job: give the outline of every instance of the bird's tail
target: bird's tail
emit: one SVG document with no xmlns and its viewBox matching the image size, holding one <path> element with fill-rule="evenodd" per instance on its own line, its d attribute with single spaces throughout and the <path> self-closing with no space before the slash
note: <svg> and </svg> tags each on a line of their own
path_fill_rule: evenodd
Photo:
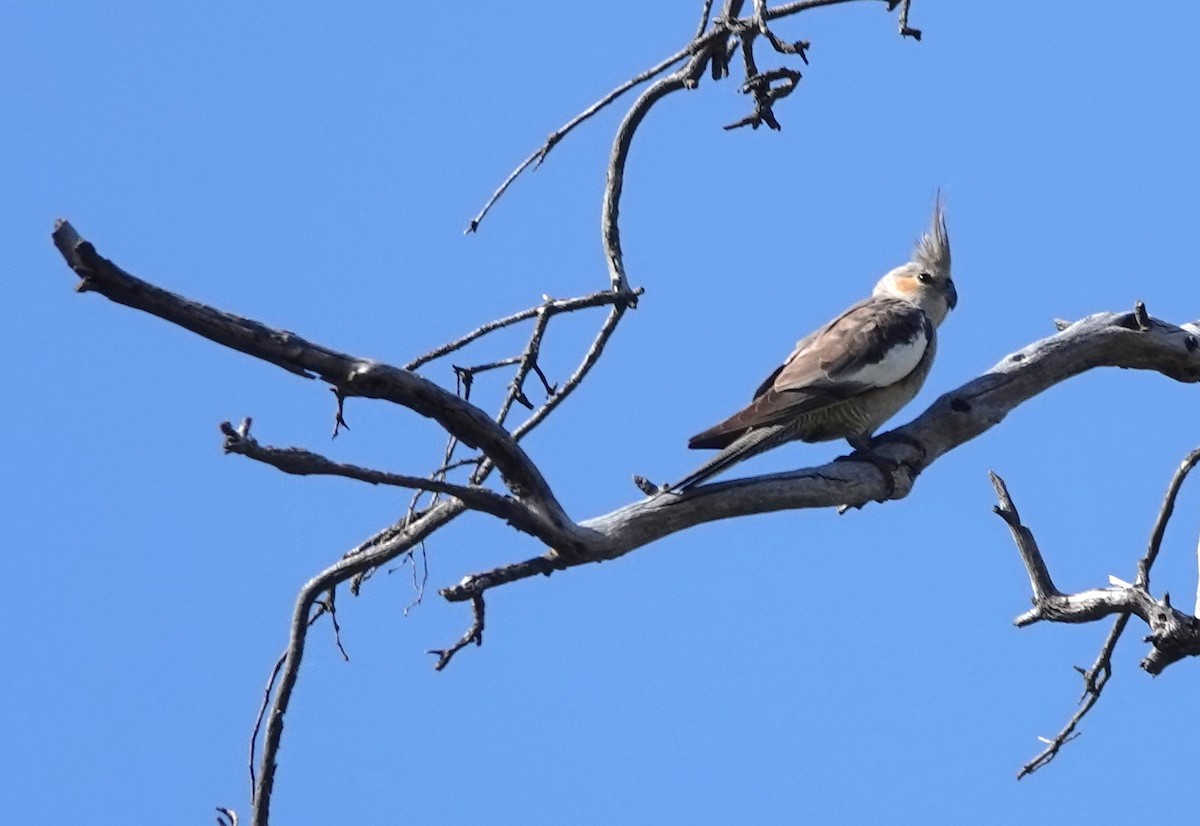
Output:
<svg viewBox="0 0 1200 826">
<path fill-rule="evenodd" d="M 738 438 L 682 480 L 667 489 L 678 492 L 686 491 L 737 463 L 783 443 L 791 438 L 788 425 L 780 424 L 753 429 Z"/>
</svg>

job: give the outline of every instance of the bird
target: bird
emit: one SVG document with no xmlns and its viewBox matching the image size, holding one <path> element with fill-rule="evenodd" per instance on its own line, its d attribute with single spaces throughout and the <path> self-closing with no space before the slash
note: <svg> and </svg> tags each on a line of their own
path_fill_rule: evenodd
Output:
<svg viewBox="0 0 1200 826">
<path fill-rule="evenodd" d="M 690 449 L 720 449 L 719 453 L 676 484 L 663 486 L 663 490 L 683 493 L 744 460 L 790 441 L 819 442 L 843 438 L 864 458 L 879 467 L 890 484 L 892 478 L 884 459 L 873 454 L 874 431 L 917 395 L 929 372 L 937 350 L 936 330 L 957 304 L 957 290 L 951 275 L 951 252 L 941 195 L 937 196 L 929 229 L 917 241 L 910 261 L 891 270 L 876 283 L 872 294 L 800 340 L 788 358 L 761 383 L 748 406 L 718 424 L 690 438 Z"/>
</svg>

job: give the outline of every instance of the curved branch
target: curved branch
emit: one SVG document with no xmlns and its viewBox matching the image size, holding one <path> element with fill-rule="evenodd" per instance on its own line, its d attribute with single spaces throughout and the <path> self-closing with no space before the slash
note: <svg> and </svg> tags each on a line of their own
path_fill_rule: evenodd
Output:
<svg viewBox="0 0 1200 826">
<path fill-rule="evenodd" d="M 559 530 L 556 525 L 518 500 L 483 487 L 461 485 L 428 478 L 387 472 L 334 461 L 302 448 L 279 448 L 260 445 L 249 433 L 249 419 L 235 430 L 229 422 L 223 422 L 220 428 L 225 437 L 224 448 L 227 453 L 234 453 L 272 466 L 288 474 L 336 476 L 376 485 L 387 485 L 445 494 L 459 499 L 467 508 L 496 517 L 517 529 L 550 544 L 564 543 L 568 547 L 574 546 L 570 533 Z"/>
<path fill-rule="evenodd" d="M 904 463 L 890 486 L 873 464 L 838 460 L 819 467 L 701 486 L 684 494 L 658 494 L 579 524 L 587 549 L 568 557 L 553 550 L 544 555 L 465 578 L 460 584 L 442 590 L 442 595 L 450 601 L 463 601 L 498 585 L 581 564 L 614 559 L 668 535 L 707 522 L 773 511 L 864 504 L 873 500 L 900 499 L 909 493 L 917 474 L 947 452 L 991 429 L 1018 405 L 1069 378 L 1093 368 L 1105 366 L 1151 370 L 1186 384 L 1200 381 L 1200 328 L 1193 324 L 1181 327 L 1151 318 L 1148 330 L 1139 330 L 1135 313 L 1101 313 L 1084 319 L 1009 356 L 981 376 L 942 396 L 915 420 L 887 435 L 892 436 L 877 452 Z M 923 445 L 923 453 L 911 443 Z"/>
<path fill-rule="evenodd" d="M 723 39 L 710 36 L 707 45 L 695 51 L 687 64 L 677 71 L 657 81 L 644 91 L 626 113 L 615 135 L 611 151 L 602 207 L 601 231 L 612 291 L 619 293 L 631 293 L 625 272 L 620 241 L 619 208 L 623 187 L 625 167 L 633 135 L 653 105 L 667 95 L 685 88 L 694 87 L 704 70 L 712 49 L 723 49 Z"/>
<path fill-rule="evenodd" d="M 1180 488 L 1190 472 L 1200 461 L 1200 448 L 1188 455 L 1180 464 L 1170 482 L 1149 540 L 1146 555 L 1139 561 L 1137 576 L 1135 583 L 1145 587 L 1149 587 L 1149 573 L 1160 551 L 1166 528 L 1173 513 Z"/>
<path fill-rule="evenodd" d="M 438 503 L 403 528 L 359 554 L 345 557 L 327 568 L 304 585 L 297 598 L 293 612 L 285 660 L 278 682 L 278 687 L 267 722 L 257 783 L 253 791 L 252 826 L 268 826 L 270 801 L 285 716 L 298 678 L 307 638 L 310 614 L 320 594 L 357 575 L 385 563 L 417 544 L 465 511 L 466 507 L 458 498 Z"/>
<path fill-rule="evenodd" d="M 339 397 L 355 396 L 388 400 L 436 421 L 458 440 L 485 453 L 494 463 L 515 495 L 531 502 L 554 521 L 564 526 L 570 522 L 540 471 L 507 430 L 480 409 L 410 370 L 341 353 L 285 331 L 193 301 L 134 277 L 98 254 L 91 243 L 81 238 L 69 222 L 59 220 L 52 235 L 56 247 L 81 280 L 78 291 L 95 291 L 111 300 L 157 316 L 211 340 L 308 378 L 319 377 L 336 387 Z"/>
<path fill-rule="evenodd" d="M 1112 673 L 1111 659 L 1116 645 L 1132 616 L 1137 616 L 1147 624 L 1152 633 L 1144 640 L 1151 643 L 1151 649 L 1140 666 L 1152 675 L 1160 674 L 1169 665 L 1185 657 L 1200 655 L 1200 620 L 1173 608 L 1166 594 L 1161 601 L 1153 598 L 1148 589 L 1149 571 L 1156 558 L 1182 482 L 1200 460 L 1200 449 L 1196 449 L 1179 465 L 1167 490 L 1146 553 L 1138 563 L 1138 576 L 1133 584 L 1109 576 L 1110 587 L 1066 595 L 1055 587 L 1041 552 L 1032 533 L 1023 523 L 1003 480 L 993 472 L 990 476 L 999 502 L 994 510 L 1008 525 L 1029 576 L 1033 593 L 1033 608 L 1016 618 L 1015 625 L 1022 627 L 1041 621 L 1072 623 L 1091 622 L 1113 614 L 1117 617 L 1093 665 L 1088 669 L 1076 668 L 1084 678 L 1084 692 L 1078 709 L 1053 739 L 1040 738 L 1046 747 L 1022 767 L 1018 779 L 1033 773 L 1053 760 L 1065 745 L 1077 736 L 1076 728 L 1097 702 Z M 1141 329 L 1149 329 L 1151 322 L 1139 301 L 1134 317 Z"/>
<path fill-rule="evenodd" d="M 689 53 L 689 46 L 664 59 L 657 64 L 621 84 L 550 134 L 544 143 L 515 168 L 494 192 L 464 230 L 464 234 L 475 233 L 490 210 L 520 175 L 530 167 L 537 168 L 560 141 L 576 127 L 600 111 L 632 88 L 660 74 L 674 64 L 687 57 Z"/>
<path fill-rule="evenodd" d="M 528 169 L 538 167 L 561 140 L 574 129 L 633 88 L 661 74 L 675 64 L 691 56 L 688 66 L 658 83 L 671 85 L 671 79 L 683 74 L 690 85 L 697 82 L 708 60 L 715 57 L 714 67 L 723 66 L 727 60 L 726 43 L 731 33 L 817 8 L 862 0 L 797 0 L 772 8 L 764 8 L 764 3 L 757 3 L 755 16 L 738 19 L 743 3 L 726 4 L 726 14 L 715 20 L 713 28 L 708 31 L 712 0 L 705 0 L 698 29 L 690 42 L 655 65 L 622 83 L 550 134 L 540 147 L 527 156 L 501 183 L 464 230 L 464 234 L 476 233 L 485 217 L 516 180 Z M 609 243 L 607 226 L 616 227 L 616 202 L 619 198 L 619 180 L 610 219 L 608 203 L 613 171 L 618 170 L 623 174 L 624 159 L 617 165 L 617 142 L 614 142 L 613 160 L 610 164 L 610 183 L 605 196 L 605 247 L 610 263 L 610 276 L 615 292 L 626 293 L 628 288 L 620 258 L 619 242 Z M 681 87 L 656 90 L 652 87 L 642 94 L 644 99 L 654 91 L 653 99 L 646 102 L 637 120 L 639 121 L 658 98 Z M 907 27 L 907 0 L 902 10 L 901 33 L 920 39 L 919 31 Z M 644 104 L 640 98 L 626 114 L 626 120 Z M 889 11 L 901 0 L 885 0 Z M 724 71 L 714 69 L 715 79 L 725 75 Z M 629 130 L 629 138 L 637 127 L 636 121 Z M 615 269 L 612 256 L 614 248 L 617 253 Z M 628 151 L 627 139 L 624 152 Z"/>
<path fill-rule="evenodd" d="M 619 303 L 622 299 L 620 295 L 605 290 L 588 295 L 567 299 L 547 299 L 538 305 L 484 324 L 459 338 L 438 347 L 404 365 L 404 370 L 414 370 L 436 359 L 458 350 L 489 333 L 543 315 L 551 317 L 558 314 Z"/>
</svg>

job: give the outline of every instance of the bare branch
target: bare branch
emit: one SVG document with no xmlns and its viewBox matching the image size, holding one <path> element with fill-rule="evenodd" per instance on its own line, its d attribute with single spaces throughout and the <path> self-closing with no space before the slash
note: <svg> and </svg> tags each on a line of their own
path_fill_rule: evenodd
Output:
<svg viewBox="0 0 1200 826">
<path fill-rule="evenodd" d="M 614 559 L 665 536 L 710 521 L 781 510 L 859 505 L 875 500 L 903 498 L 910 491 L 916 475 L 945 453 L 993 428 L 1015 407 L 1062 381 L 1099 366 L 1152 370 L 1185 384 L 1200 381 L 1200 353 L 1187 343 L 1194 335 L 1188 330 L 1153 318 L 1148 331 L 1139 332 L 1132 313 L 1102 313 L 1080 320 L 1065 330 L 1010 355 L 980 377 L 942 396 L 915 420 L 891 433 L 878 452 L 903 464 L 891 490 L 874 465 L 845 460 L 791 472 L 704 485 L 682 494 L 669 493 L 651 497 L 579 524 L 589 534 L 586 552 L 569 561 L 554 553 L 477 574 L 441 592 L 450 601 L 462 601 L 495 586 L 575 565 Z"/>
<path fill-rule="evenodd" d="M 697 29 L 696 34 L 693 40 L 698 39 L 703 35 L 708 26 L 713 0 L 704 0 L 703 5 L 701 19 Z"/>
<path fill-rule="evenodd" d="M 344 354 L 308 341 L 296 335 L 185 298 L 133 277 L 102 256 L 65 221 L 59 221 L 52 238 L 67 262 L 82 280 L 78 289 L 98 292 L 111 300 L 155 315 L 218 343 L 306 377 L 317 375 L 338 389 L 340 395 L 385 399 L 433 419 L 459 440 L 484 452 L 496 465 L 514 494 L 533 503 L 561 525 L 569 521 L 537 467 L 509 433 L 480 409 L 409 370 Z"/>
<path fill-rule="evenodd" d="M 415 370 L 427 363 L 456 351 L 489 333 L 542 315 L 550 316 L 595 307 L 607 306 L 619 303 L 625 299 L 609 290 L 605 290 L 587 295 L 569 299 L 555 299 L 545 298 L 541 304 L 482 325 L 474 330 L 411 361 L 403 367 L 407 370 Z"/>
<path fill-rule="evenodd" d="M 269 715 L 259 764 L 260 768 L 253 799 L 253 826 L 268 826 L 270 801 L 285 716 L 297 681 L 307 639 L 310 615 L 319 596 L 338 584 L 385 563 L 412 548 L 465 511 L 466 507 L 458 498 L 441 502 L 398 530 L 390 530 L 388 538 L 373 542 L 369 547 L 330 566 L 304 585 L 298 596 L 293 612 L 285 659 Z"/>
<path fill-rule="evenodd" d="M 793 15 L 816 8 L 843 4 L 851 2 L 856 2 L 860 0 L 793 0 L 793 2 L 788 2 L 772 8 L 768 8 L 763 16 L 765 20 L 769 21 Z M 895 7 L 889 0 L 882 0 L 889 3 L 889 12 Z"/>
<path fill-rule="evenodd" d="M 570 533 L 561 531 L 552 522 L 514 498 L 504 496 L 486 488 L 454 484 L 427 478 L 391 473 L 337 462 L 302 448 L 278 448 L 261 445 L 249 435 L 248 425 L 236 430 L 226 421 L 219 426 L 225 437 L 224 448 L 226 452 L 241 455 L 272 466 L 288 474 L 338 476 L 377 485 L 387 485 L 434 492 L 454 496 L 469 508 L 494 516 L 548 544 L 569 547 L 575 543 Z"/>
<path fill-rule="evenodd" d="M 335 644 L 344 662 L 349 662 L 350 658 L 345 648 L 341 638 L 341 627 L 337 617 L 336 598 L 336 586 L 327 591 L 328 595 L 326 599 L 317 601 L 317 605 L 325 608 L 329 614 L 334 634 L 334 638 Z"/>
<path fill-rule="evenodd" d="M 1023 766 L 1017 776 L 1018 780 L 1036 771 L 1053 760 L 1064 745 L 1080 735 L 1075 731 L 1078 724 L 1097 702 L 1104 687 L 1112 675 L 1111 660 L 1116 644 L 1128 623 L 1130 614 L 1121 614 L 1116 620 L 1093 665 L 1086 671 L 1077 667 L 1084 679 L 1084 692 L 1080 699 L 1080 706 L 1067 723 L 1054 738 L 1046 742 L 1046 748 Z"/>
<path fill-rule="evenodd" d="M 457 652 L 473 643 L 477 646 L 482 646 L 485 620 L 485 608 L 484 599 L 480 594 L 472 598 L 473 610 L 473 621 L 467 632 L 448 649 L 432 649 L 428 653 L 438 655 L 438 661 L 434 669 L 438 671 L 443 670 Z"/>
<path fill-rule="evenodd" d="M 900 8 L 899 19 L 899 31 L 902 37 L 912 37 L 915 41 L 920 41 L 923 33 L 918 29 L 909 27 L 908 22 L 908 17 L 910 8 L 911 0 L 898 0 Z M 895 7 L 897 0 L 893 0 L 889 0 L 889 11 Z"/>
<path fill-rule="evenodd" d="M 1149 588 L 1149 571 L 1158 555 L 1167 525 L 1174 511 L 1175 503 L 1181 486 L 1189 473 L 1200 460 L 1200 448 L 1188 455 L 1181 463 L 1170 482 L 1148 543 L 1146 554 L 1139 562 L 1135 584 Z"/>
<path fill-rule="evenodd" d="M 463 234 L 469 234 L 477 231 L 483 220 L 498 200 L 524 171 L 532 166 L 540 166 L 553 148 L 576 127 L 600 111 L 632 88 L 657 76 L 688 56 L 690 45 L 661 61 L 657 64 L 621 84 L 553 132 L 549 136 L 540 148 L 536 150 L 511 172 L 470 222 Z"/>
<path fill-rule="evenodd" d="M 1197 558 L 1198 574 L 1196 598 L 1193 614 L 1200 617 L 1200 540 L 1198 540 L 1197 547 Z"/>
<path fill-rule="evenodd" d="M 657 81 L 644 91 L 627 112 L 618 129 L 612 147 L 602 208 L 602 237 L 613 293 L 632 294 L 625 272 L 620 241 L 619 218 L 619 206 L 623 188 L 625 167 L 632 138 L 640 124 L 654 104 L 670 93 L 696 85 L 710 54 L 707 49 L 694 54 L 685 66 L 668 76 Z M 636 304 L 636 297 L 632 297 L 631 304 Z"/>
<path fill-rule="evenodd" d="M 1061 595 L 1054 585 L 1031 531 L 1021 523 L 1019 515 L 1003 480 L 994 472 L 989 472 L 989 476 L 997 495 L 1000 504 L 992 509 L 1009 527 L 1016 545 L 1029 574 L 1031 587 L 1035 602 L 1041 602 L 1052 596 Z"/>
<path fill-rule="evenodd" d="M 254 763 L 256 752 L 256 742 L 262 726 L 263 720 L 270 702 L 272 693 L 277 679 L 287 657 L 286 650 L 276 661 L 264 689 L 261 703 L 257 713 L 249 744 L 249 766 L 250 786 L 253 794 L 257 787 Z M 322 603 L 318 603 L 316 611 L 312 612 L 309 622 L 310 626 L 328 611 L 328 607 Z"/>
<path fill-rule="evenodd" d="M 724 76 L 728 58 L 726 43 L 732 33 L 743 30 L 748 26 L 761 27 L 775 49 L 781 53 L 798 55 L 807 63 L 805 52 L 809 45 L 806 41 L 789 44 L 779 39 L 765 27 L 766 22 L 821 7 L 837 5 L 860 0 L 799 0 L 768 9 L 759 1 L 755 17 L 748 20 L 738 19 L 744 1 L 727 2 L 722 14 L 707 33 L 712 1 L 704 0 L 700 24 L 692 41 L 655 65 L 624 82 L 549 135 L 544 143 L 521 162 L 504 180 L 464 230 L 464 234 L 476 232 L 491 209 L 521 174 L 530 168 L 540 166 L 550 152 L 568 133 L 633 88 L 660 75 L 677 63 L 691 56 L 690 67 L 681 71 L 689 78 L 688 85 L 694 86 L 711 58 L 714 80 Z M 610 255 L 610 275 L 617 291 L 625 292 L 629 289 L 620 269 L 613 271 Z M 907 27 L 907 0 L 901 13 L 901 33 L 920 40 L 920 31 Z M 640 101 L 632 106 L 626 117 L 639 107 Z M 607 217 L 604 224 L 607 239 L 609 223 Z M 791 92 L 790 86 L 786 92 L 777 93 L 776 98 Z M 610 177 L 616 167 L 610 163 Z M 615 211 L 612 216 L 614 226 L 616 215 Z M 889 2 L 889 11 L 895 7 Z M 611 251 L 606 241 L 606 250 Z M 619 243 L 614 246 L 619 251 Z"/>
<path fill-rule="evenodd" d="M 1054 588 L 1041 553 L 1029 529 L 1022 524 L 1005 484 L 995 473 L 990 474 L 1000 503 L 994 510 L 1008 524 L 1030 577 L 1034 607 L 1017 618 L 1015 622 L 1020 627 L 1042 620 L 1072 623 L 1090 622 L 1115 613 L 1118 617 L 1092 666 L 1088 669 L 1077 668 L 1085 680 L 1079 708 L 1053 739 L 1041 738 L 1047 746 L 1020 770 L 1018 779 L 1034 772 L 1054 759 L 1066 743 L 1077 737 L 1076 726 L 1097 702 L 1112 673 L 1111 657 L 1131 615 L 1136 615 L 1149 626 L 1151 633 L 1146 639 L 1153 647 L 1140 666 L 1150 674 L 1158 674 L 1173 662 L 1188 656 L 1200 656 L 1200 619 L 1173 609 L 1166 594 L 1161 601 L 1155 600 L 1148 591 L 1149 570 L 1157 556 L 1182 481 L 1200 459 L 1200 448 L 1183 461 L 1173 477 L 1159 512 L 1146 555 L 1139 561 L 1137 582 L 1130 584 L 1110 576 L 1111 587 L 1066 595 Z M 1140 312 L 1135 308 L 1134 323 L 1149 332 L 1155 322 L 1147 316 L 1139 301 Z"/>
<path fill-rule="evenodd" d="M 528 374 L 535 364 L 540 353 L 540 346 L 550 319 L 545 313 L 540 313 L 537 317 L 525 349 L 517 360 L 518 368 L 510 384 L 500 410 L 495 418 L 498 423 L 504 424 L 514 402 L 520 402 L 526 407 L 533 410 L 532 405 L 524 395 L 524 383 Z"/>
</svg>

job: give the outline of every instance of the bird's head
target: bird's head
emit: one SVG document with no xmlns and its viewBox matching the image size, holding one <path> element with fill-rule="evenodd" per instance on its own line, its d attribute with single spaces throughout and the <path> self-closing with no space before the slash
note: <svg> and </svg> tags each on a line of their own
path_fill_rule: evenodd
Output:
<svg viewBox="0 0 1200 826">
<path fill-rule="evenodd" d="M 937 326 L 957 304 L 957 291 L 951 276 L 951 257 L 949 240 L 940 195 L 936 201 L 930 228 L 920 239 L 915 247 L 912 261 L 890 271 L 878 283 L 872 293 L 910 302 L 920 307 Z"/>
</svg>

